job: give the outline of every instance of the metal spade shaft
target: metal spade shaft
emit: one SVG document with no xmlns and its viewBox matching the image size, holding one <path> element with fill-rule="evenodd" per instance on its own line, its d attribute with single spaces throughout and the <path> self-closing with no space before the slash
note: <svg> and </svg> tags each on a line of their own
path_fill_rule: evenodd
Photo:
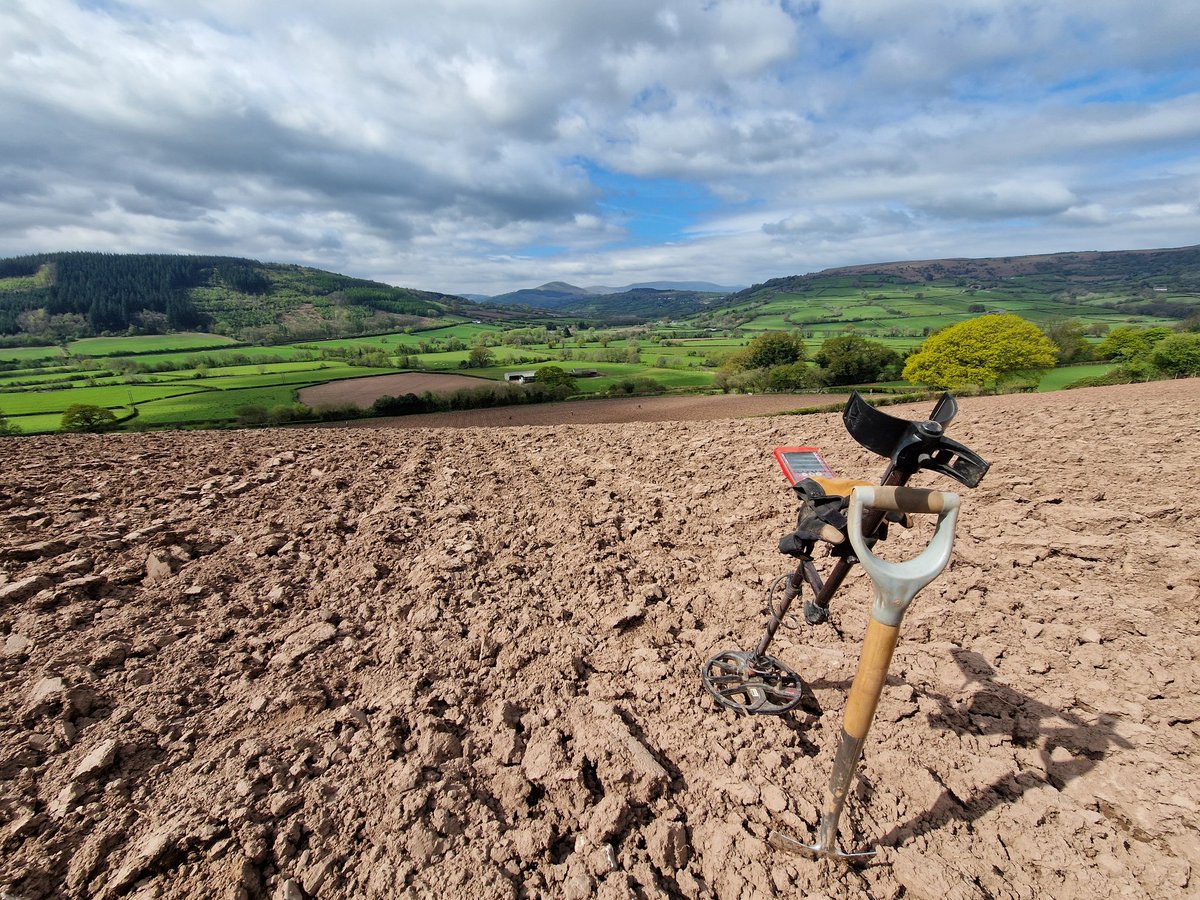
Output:
<svg viewBox="0 0 1200 900">
<path fill-rule="evenodd" d="M 944 569 L 950 558 L 959 503 L 958 494 L 900 487 L 857 488 L 853 491 L 848 512 L 848 531 L 857 557 L 873 581 L 875 593 L 858 669 L 851 687 L 844 716 L 841 740 L 823 805 L 815 843 L 807 846 L 789 836 L 773 831 L 770 842 L 778 848 L 816 857 L 824 856 L 852 860 L 869 858 L 875 852 L 844 853 L 837 844 L 838 827 L 858 762 L 879 701 L 899 634 L 899 626 L 914 596 Z M 939 517 L 935 535 L 924 551 L 915 558 L 899 563 L 884 562 L 870 553 L 862 534 L 863 508 L 911 513 L 937 513 Z"/>
</svg>

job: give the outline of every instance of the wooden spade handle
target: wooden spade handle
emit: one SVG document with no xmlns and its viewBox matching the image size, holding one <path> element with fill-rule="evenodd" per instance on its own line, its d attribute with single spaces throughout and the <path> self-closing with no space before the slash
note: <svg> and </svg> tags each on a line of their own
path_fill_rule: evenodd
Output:
<svg viewBox="0 0 1200 900">
<path fill-rule="evenodd" d="M 946 507 L 948 497 L 954 497 L 954 502 L 958 499 L 956 495 L 940 491 L 916 488 L 887 486 L 873 486 L 870 490 L 870 498 L 863 504 L 873 508 L 896 512 L 937 514 L 942 512 Z"/>
<path fill-rule="evenodd" d="M 899 626 L 885 625 L 873 618 L 869 620 L 857 672 L 851 687 L 844 716 L 844 730 L 853 738 L 860 741 L 866 736 L 873 719 L 899 635 Z"/>
</svg>

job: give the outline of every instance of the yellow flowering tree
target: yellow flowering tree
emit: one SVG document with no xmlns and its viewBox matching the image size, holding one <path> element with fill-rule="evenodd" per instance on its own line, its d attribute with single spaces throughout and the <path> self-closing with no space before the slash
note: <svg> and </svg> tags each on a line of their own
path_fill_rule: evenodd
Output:
<svg viewBox="0 0 1200 900">
<path fill-rule="evenodd" d="M 1017 376 L 1030 376 L 1055 366 L 1056 346 L 1036 326 L 1012 314 L 989 314 L 950 326 L 930 336 L 908 360 L 903 371 L 903 379 L 939 389 L 959 389 L 971 386 L 993 388 Z"/>
</svg>

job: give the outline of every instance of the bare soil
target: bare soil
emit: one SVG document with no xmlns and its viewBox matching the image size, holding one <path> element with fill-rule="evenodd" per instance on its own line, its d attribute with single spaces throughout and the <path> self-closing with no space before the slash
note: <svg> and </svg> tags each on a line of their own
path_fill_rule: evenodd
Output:
<svg viewBox="0 0 1200 900">
<path fill-rule="evenodd" d="M 382 396 L 402 396 L 407 393 L 421 394 L 427 391 L 437 394 L 450 393 L 463 388 L 476 388 L 494 386 L 497 382 L 487 379 L 451 374 L 401 373 L 339 380 L 301 389 L 298 393 L 298 399 L 307 406 L 355 404 L 365 409 Z"/>
<path fill-rule="evenodd" d="M 761 395 L 718 394 L 714 395 L 680 395 L 578 400 L 451 412 L 377 418 L 337 423 L 337 427 L 439 428 L 508 427 L 572 424 L 611 424 L 641 422 L 708 421 L 786 413 L 800 409 L 843 404 L 848 395 L 820 394 L 765 394 Z"/>
<path fill-rule="evenodd" d="M 742 718 L 717 708 L 700 687 L 700 664 L 718 649 L 752 647 L 761 632 L 766 588 L 790 566 L 774 547 L 794 523 L 794 500 L 769 453 L 774 444 L 814 442 L 843 474 L 876 479 L 882 462 L 851 442 L 837 414 L 719 421 L 458 429 L 322 429 L 24 438 L 4 442 L 7 475 L 0 490 L 0 892 L 10 897 L 518 897 L 919 898 L 1196 896 L 1200 861 L 1200 623 L 1200 522 L 1190 501 L 1200 473 L 1200 383 L 1193 381 L 966 400 L 950 432 L 994 463 L 985 482 L 965 495 L 953 562 L 910 611 L 841 828 L 844 846 L 879 845 L 878 864 L 859 869 L 783 855 L 764 841 L 771 826 L 812 835 L 867 617 L 869 583 L 852 575 L 829 624 L 781 633 L 772 650 L 809 680 L 813 702 L 786 718 Z M 905 556 L 929 536 L 925 524 L 887 543 Z M 918 484 L 951 486 L 928 474 Z"/>
</svg>

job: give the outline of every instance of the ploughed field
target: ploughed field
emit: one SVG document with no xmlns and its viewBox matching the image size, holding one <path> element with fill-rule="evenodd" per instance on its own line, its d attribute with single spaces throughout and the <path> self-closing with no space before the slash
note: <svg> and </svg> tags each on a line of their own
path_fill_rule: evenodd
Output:
<svg viewBox="0 0 1200 900">
<path fill-rule="evenodd" d="M 949 433 L 994 463 L 981 488 L 966 492 L 953 563 L 910 610 L 842 826 L 844 846 L 881 845 L 877 865 L 857 869 L 784 855 L 764 841 L 772 826 L 812 835 L 867 617 L 869 583 L 857 572 L 835 602 L 831 624 L 780 632 L 772 651 L 807 678 L 812 701 L 786 718 L 741 718 L 715 707 L 700 685 L 700 664 L 719 649 L 752 647 L 761 632 L 766 587 L 789 567 L 775 543 L 794 523 L 794 501 L 769 452 L 777 444 L 817 444 L 841 474 L 876 479 L 883 462 L 851 442 L 837 414 L 718 421 L 445 429 L 328 429 L 25 438 L 4 442 L 7 476 L 0 486 L 0 890 L 13 897 L 920 897 L 1167 896 L 1196 894 L 1200 867 L 1199 521 L 1192 503 L 1200 456 L 1200 383 L 1190 381 L 967 400 Z M 893 554 L 914 553 L 931 529 L 928 522 L 888 543 Z M 916 485 L 953 487 L 924 473 Z M 927 406 L 888 409 L 921 417 Z"/>
</svg>

